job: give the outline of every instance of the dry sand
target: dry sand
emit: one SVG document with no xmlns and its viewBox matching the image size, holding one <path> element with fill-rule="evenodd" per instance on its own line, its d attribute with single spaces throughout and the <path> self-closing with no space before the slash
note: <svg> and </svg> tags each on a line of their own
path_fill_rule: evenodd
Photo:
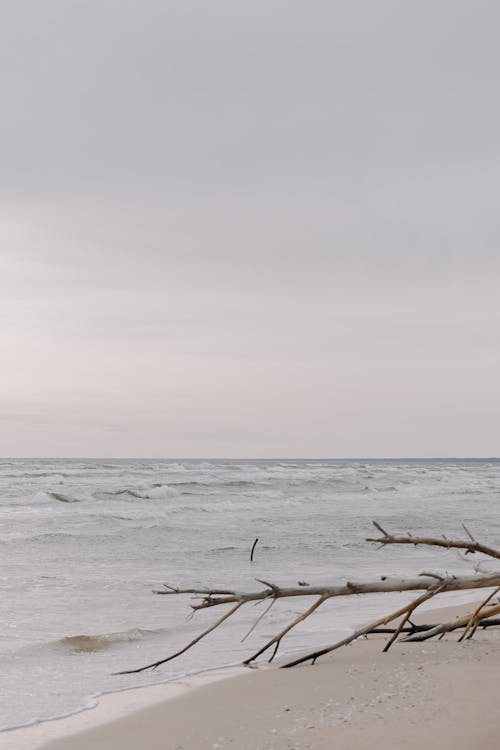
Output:
<svg viewBox="0 0 500 750">
<path fill-rule="evenodd" d="M 321 660 L 314 666 L 307 665 L 287 670 L 272 668 L 248 670 L 243 674 L 201 686 L 170 699 L 130 713 L 125 717 L 49 742 L 43 750 L 229 750 L 357 750 L 361 748 L 422 750 L 435 744 L 441 749 L 495 750 L 500 747 L 500 633 L 491 630 L 479 633 L 475 640 L 457 643 L 457 635 L 448 635 L 445 640 L 418 644 L 395 644 L 388 654 L 380 653 L 384 640 L 378 637 L 362 640 Z M 459 612 L 455 609 L 447 611 L 447 619 Z M 427 614 L 426 621 L 437 619 Z M 25 744 L 27 750 L 35 745 Z"/>
</svg>

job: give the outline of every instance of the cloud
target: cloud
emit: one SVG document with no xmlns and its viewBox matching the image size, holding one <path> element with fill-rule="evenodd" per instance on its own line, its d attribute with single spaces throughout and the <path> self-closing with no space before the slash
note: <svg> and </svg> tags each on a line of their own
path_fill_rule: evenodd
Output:
<svg viewBox="0 0 500 750">
<path fill-rule="evenodd" d="M 4 3 L 1 29 L 3 114 L 0 130 L 0 286 L 3 408 L 11 420 L 0 445 L 2 453 L 133 455 L 284 455 L 491 454 L 498 410 L 498 201 L 500 177 L 497 27 L 500 11 L 488 2 L 349 2 L 162 2 L 158 0 L 82 2 L 16 0 Z"/>
</svg>

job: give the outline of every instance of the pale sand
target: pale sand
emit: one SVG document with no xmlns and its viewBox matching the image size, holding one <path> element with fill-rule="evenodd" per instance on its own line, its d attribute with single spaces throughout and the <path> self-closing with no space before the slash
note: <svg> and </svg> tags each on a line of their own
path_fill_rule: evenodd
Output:
<svg viewBox="0 0 500 750">
<path fill-rule="evenodd" d="M 209 748 L 241 750 L 358 750 L 362 748 L 419 750 L 436 744 L 441 750 L 454 749 L 494 750 L 500 746 L 500 632 L 482 631 L 475 640 L 457 644 L 457 633 L 439 642 L 430 641 L 420 644 L 395 644 L 388 654 L 380 653 L 384 641 L 378 637 L 360 641 L 320 660 L 315 666 L 307 665 L 287 670 L 272 668 L 247 671 L 243 674 L 201 686 L 154 705 L 133 711 L 127 716 L 84 730 L 44 744 L 44 750 L 205 750 Z M 459 612 L 459 608 L 447 611 L 447 620 Z M 428 612 L 425 621 L 437 621 Z M 29 750 L 36 744 L 23 744 Z"/>
</svg>

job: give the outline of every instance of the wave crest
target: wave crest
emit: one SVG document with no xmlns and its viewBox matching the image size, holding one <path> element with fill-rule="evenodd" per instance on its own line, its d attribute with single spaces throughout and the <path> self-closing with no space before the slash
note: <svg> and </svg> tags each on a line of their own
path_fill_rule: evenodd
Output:
<svg viewBox="0 0 500 750">
<path fill-rule="evenodd" d="M 179 491 L 167 484 L 155 484 L 148 488 L 128 488 L 112 491 L 103 492 L 102 495 L 115 496 L 127 496 L 138 499 L 164 499 L 170 497 L 179 496 Z"/>
<path fill-rule="evenodd" d="M 33 499 L 36 503 L 41 504 L 46 503 L 50 503 L 54 500 L 59 502 L 70 503 L 80 502 L 79 499 L 71 495 L 59 492 L 51 491 L 40 491 L 35 494 Z"/>
<path fill-rule="evenodd" d="M 134 628 L 125 631 L 94 635 L 81 634 L 72 636 L 65 637 L 56 642 L 58 646 L 71 651 L 80 653 L 89 652 L 98 652 L 107 650 L 116 644 L 139 640 L 164 633 L 166 629 L 149 630 L 147 629 Z"/>
</svg>

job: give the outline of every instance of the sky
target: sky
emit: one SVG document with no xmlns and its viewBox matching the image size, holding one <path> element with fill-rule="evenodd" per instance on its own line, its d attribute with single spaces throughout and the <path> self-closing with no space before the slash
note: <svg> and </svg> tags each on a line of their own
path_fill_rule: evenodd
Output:
<svg viewBox="0 0 500 750">
<path fill-rule="evenodd" d="M 482 0 L 300 0 L 0 0 L 0 456 L 202 457 L 310 457 L 499 456 L 500 414 L 500 84 L 499 3 Z"/>
</svg>

